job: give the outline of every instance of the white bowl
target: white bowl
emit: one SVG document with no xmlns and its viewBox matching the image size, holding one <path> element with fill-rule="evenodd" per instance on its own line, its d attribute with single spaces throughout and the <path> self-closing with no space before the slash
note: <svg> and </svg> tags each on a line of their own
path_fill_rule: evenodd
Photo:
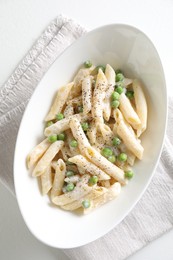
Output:
<svg viewBox="0 0 173 260">
<path fill-rule="evenodd" d="M 167 112 L 167 97 L 165 80 L 163 70 L 159 56 L 154 46 L 148 37 L 144 33 L 133 27 L 121 24 L 113 24 L 102 27 L 90 32 L 71 45 L 54 63 L 39 84 L 30 101 L 23 117 L 18 135 L 16 146 L 14 162 L 14 176 L 16 193 L 19 206 L 24 219 L 31 232 L 41 241 L 51 246 L 58 248 L 71 248 L 81 246 L 97 239 L 105 234 L 117 225 L 129 213 L 140 198 L 150 182 L 157 164 L 161 152 L 165 131 Z M 143 160 L 136 163 L 134 170 L 136 174 L 126 187 L 123 187 L 121 194 L 117 199 L 106 204 L 88 215 L 83 216 L 64 211 L 51 205 L 47 196 L 43 197 L 40 192 L 36 179 L 30 177 L 25 164 L 27 154 L 43 137 L 44 118 L 48 111 L 55 93 L 58 87 L 70 81 L 80 65 L 87 59 L 92 60 L 93 64 L 104 64 L 109 63 L 115 68 L 121 68 L 129 78 L 140 78 L 146 86 L 145 90 L 148 103 L 149 114 L 147 131 L 143 134 L 142 143 L 145 149 Z"/>
</svg>

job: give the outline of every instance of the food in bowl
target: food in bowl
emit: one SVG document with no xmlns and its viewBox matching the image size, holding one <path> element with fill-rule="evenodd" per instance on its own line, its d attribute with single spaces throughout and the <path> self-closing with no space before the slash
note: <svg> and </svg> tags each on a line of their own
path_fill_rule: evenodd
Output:
<svg viewBox="0 0 173 260">
<path fill-rule="evenodd" d="M 144 149 L 141 143 L 140 137 L 147 127 L 147 104 L 144 92 L 144 87 L 138 79 L 132 79 L 126 78 L 122 71 L 109 65 L 94 66 L 90 61 L 86 61 L 83 68 L 79 69 L 73 81 L 58 89 L 55 99 L 45 119 L 46 125 L 44 131 L 45 139 L 34 148 L 27 156 L 27 166 L 32 172 L 32 176 L 39 178 L 43 195 L 49 194 L 52 203 L 65 210 L 73 211 L 79 209 L 85 214 L 107 202 L 117 197 L 121 191 L 121 186 L 124 186 L 134 175 L 132 168 L 136 158 L 142 160 Z"/>
</svg>

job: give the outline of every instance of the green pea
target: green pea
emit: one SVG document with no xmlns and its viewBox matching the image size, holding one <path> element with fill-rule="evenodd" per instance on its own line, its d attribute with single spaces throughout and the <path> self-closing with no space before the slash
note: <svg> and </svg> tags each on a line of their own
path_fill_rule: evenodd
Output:
<svg viewBox="0 0 173 260">
<path fill-rule="evenodd" d="M 123 87 L 121 86 L 117 86 L 115 90 L 115 91 L 121 95 L 123 92 Z"/>
<path fill-rule="evenodd" d="M 66 186 L 66 191 L 69 192 L 74 190 L 75 186 L 73 183 L 68 183 Z"/>
<path fill-rule="evenodd" d="M 65 116 L 61 113 L 58 113 L 56 116 L 56 118 L 58 121 L 63 119 L 64 117 Z"/>
<path fill-rule="evenodd" d="M 117 100 L 119 99 L 120 95 L 118 92 L 114 91 L 111 96 L 112 101 Z"/>
<path fill-rule="evenodd" d="M 64 141 L 66 136 L 64 135 L 66 134 L 62 133 L 58 135 L 57 134 L 57 139 L 60 140 Z"/>
<path fill-rule="evenodd" d="M 116 161 L 116 157 L 113 155 L 112 155 L 107 158 L 111 163 L 114 163 Z"/>
<path fill-rule="evenodd" d="M 106 69 L 104 65 L 98 65 L 96 68 L 97 72 L 98 72 L 100 68 L 103 72 L 105 72 L 105 68 Z"/>
<path fill-rule="evenodd" d="M 73 163 L 68 160 L 66 161 L 66 165 L 74 165 L 74 163 Z"/>
<path fill-rule="evenodd" d="M 121 141 L 118 137 L 114 137 L 112 143 L 115 147 L 116 146 L 120 145 Z"/>
<path fill-rule="evenodd" d="M 119 105 L 120 104 L 118 100 L 115 100 L 111 102 L 111 107 L 113 108 L 117 108 Z"/>
<path fill-rule="evenodd" d="M 52 143 L 56 141 L 57 141 L 57 135 L 51 135 L 48 137 L 48 141 Z"/>
<path fill-rule="evenodd" d="M 82 206 L 85 208 L 89 208 L 91 204 L 90 201 L 91 200 L 86 199 L 82 201 Z"/>
<path fill-rule="evenodd" d="M 129 179 L 133 178 L 133 174 L 134 175 L 133 171 L 130 170 L 125 172 L 125 177 Z"/>
<path fill-rule="evenodd" d="M 115 70 L 116 75 L 117 74 L 121 74 L 120 73 L 122 74 L 122 70 L 120 69 L 119 69 Z"/>
<path fill-rule="evenodd" d="M 89 184 L 94 185 L 95 183 L 96 185 L 98 181 L 98 177 L 94 175 L 95 176 L 91 176 L 89 180 Z"/>
<path fill-rule="evenodd" d="M 73 176 L 75 174 L 74 171 L 70 170 L 66 172 L 66 176 L 69 177 Z"/>
<path fill-rule="evenodd" d="M 122 73 L 118 73 L 117 75 L 116 73 L 116 82 L 123 81 L 124 79 L 124 77 Z"/>
<path fill-rule="evenodd" d="M 76 147 L 78 146 L 78 143 L 75 139 L 70 142 L 70 146 L 75 148 Z"/>
<path fill-rule="evenodd" d="M 127 159 L 127 155 L 124 153 L 120 153 L 118 156 L 118 160 L 123 161 L 121 162 L 125 162 Z"/>
<path fill-rule="evenodd" d="M 113 155 L 113 153 L 111 149 L 109 148 L 103 148 L 102 150 L 102 154 L 104 157 L 108 157 L 112 155 Z"/>
<path fill-rule="evenodd" d="M 78 106 L 77 108 L 77 112 L 80 113 L 84 112 L 83 111 L 83 106 Z"/>
<path fill-rule="evenodd" d="M 53 123 L 53 121 L 49 121 L 46 123 L 46 127 L 48 127 L 52 125 Z"/>
<path fill-rule="evenodd" d="M 126 95 L 129 99 L 133 99 L 134 95 L 134 91 L 128 91 L 127 90 Z"/>
<path fill-rule="evenodd" d="M 86 131 L 88 130 L 89 126 L 88 122 L 85 122 L 81 124 L 83 130 Z"/>
<path fill-rule="evenodd" d="M 92 64 L 90 60 L 88 60 L 84 62 L 84 64 L 85 68 L 89 68 L 93 65 Z"/>
</svg>

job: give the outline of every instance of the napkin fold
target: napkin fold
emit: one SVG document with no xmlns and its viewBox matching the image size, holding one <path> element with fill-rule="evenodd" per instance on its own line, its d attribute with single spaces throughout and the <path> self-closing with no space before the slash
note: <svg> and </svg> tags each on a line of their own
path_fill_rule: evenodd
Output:
<svg viewBox="0 0 173 260">
<path fill-rule="evenodd" d="M 120 260 L 126 258 L 165 232 L 172 228 L 173 224 L 173 133 L 171 128 L 173 125 L 173 98 L 169 98 L 169 111 L 168 124 L 165 141 L 159 164 L 151 183 L 142 198 L 137 204 L 130 214 L 115 228 L 105 236 L 87 245 L 74 249 L 64 250 L 64 253 L 72 260 Z M 18 66 L 6 83 L 0 89 L 0 181 L 15 195 L 13 179 L 13 160 L 16 138 L 21 119 L 26 106 L 36 86 L 50 66 L 62 52 L 66 48 L 74 41 L 87 32 L 84 28 L 71 19 L 65 17 L 60 14 L 47 28 Z"/>
</svg>

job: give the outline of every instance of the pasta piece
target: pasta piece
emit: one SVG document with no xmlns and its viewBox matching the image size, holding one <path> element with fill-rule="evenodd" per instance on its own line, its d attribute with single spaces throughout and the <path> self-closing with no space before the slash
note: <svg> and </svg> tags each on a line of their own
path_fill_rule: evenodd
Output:
<svg viewBox="0 0 173 260">
<path fill-rule="evenodd" d="M 124 78 L 123 83 L 123 84 L 127 89 L 133 82 L 133 80 L 129 78 Z"/>
<path fill-rule="evenodd" d="M 114 87 L 115 85 L 115 72 L 113 68 L 108 64 L 107 63 L 105 71 L 105 75 L 107 79 L 108 85 L 108 91 L 110 87 Z M 109 97 L 107 95 L 106 93 L 106 97 Z M 112 90 L 114 90 L 113 88 Z"/>
<path fill-rule="evenodd" d="M 61 159 L 60 158 L 57 162 L 57 163 L 55 171 L 55 175 L 52 188 L 51 191 L 51 199 L 52 199 L 56 196 L 60 196 L 58 195 L 62 194 L 62 190 L 64 183 L 66 168 L 66 166 L 63 160 Z"/>
<path fill-rule="evenodd" d="M 78 119 L 76 118 L 72 118 L 70 121 L 70 127 L 72 131 L 74 138 L 77 140 L 79 149 L 81 153 L 81 154 L 85 155 L 85 151 L 86 147 L 90 146 L 88 139 L 87 139 L 85 134 Z"/>
<path fill-rule="evenodd" d="M 83 114 L 87 114 L 91 111 L 92 103 L 92 80 L 91 76 L 88 76 L 84 78 L 82 82 L 82 96 L 83 110 Z"/>
<path fill-rule="evenodd" d="M 107 189 L 103 187 L 96 186 L 92 191 L 91 189 L 91 192 L 80 199 L 79 200 L 75 200 L 75 201 L 69 204 L 67 204 L 63 206 L 60 207 L 64 209 L 65 210 L 72 211 L 77 209 L 81 207 L 82 203 L 85 199 L 92 200 L 102 195 L 107 192 Z"/>
<path fill-rule="evenodd" d="M 51 167 L 55 170 L 57 166 L 57 161 L 55 160 L 54 159 L 51 163 Z"/>
<path fill-rule="evenodd" d="M 96 127 L 98 123 L 104 123 L 103 116 L 103 108 L 104 104 L 103 101 L 105 97 L 105 92 L 107 88 L 107 80 L 102 70 L 100 68 L 97 76 L 96 83 L 94 90 L 93 97 L 92 115 L 95 120 L 96 125 Z"/>
<path fill-rule="evenodd" d="M 119 106 L 120 110 L 127 121 L 134 129 L 138 129 L 138 128 L 141 123 L 141 122 L 137 114 L 133 108 L 129 100 L 123 92 L 120 96 L 119 101 L 120 101 L 120 105 Z"/>
<path fill-rule="evenodd" d="M 88 76 L 89 74 L 90 76 L 90 74 L 94 68 L 94 66 L 91 66 L 93 67 L 82 69 L 80 69 L 76 75 L 74 79 L 74 87 L 81 85 L 83 80 L 84 80 L 84 78 Z"/>
<path fill-rule="evenodd" d="M 70 144 L 73 139 L 74 141 L 74 138 L 72 134 L 71 130 L 67 130 L 66 135 L 67 133 L 67 142 L 69 146 L 71 156 L 70 157 L 74 156 L 80 153 L 80 152 L 78 147 L 72 147 Z"/>
<path fill-rule="evenodd" d="M 136 110 L 141 122 L 141 124 L 137 129 L 137 136 L 139 137 L 145 130 L 147 126 L 147 104 L 145 96 L 143 91 L 142 88 L 141 84 L 139 80 L 135 79 L 133 82 L 134 98 L 135 98 Z"/>
<path fill-rule="evenodd" d="M 92 210 L 99 207 L 104 204 L 108 202 L 109 201 L 113 200 L 115 198 L 119 195 L 121 191 L 121 187 L 120 183 L 116 182 L 116 183 L 110 186 L 110 188 L 108 188 L 107 192 L 106 192 L 102 195 L 98 197 L 97 197 L 91 201 L 91 205 L 90 207 L 86 209 L 84 207 L 84 214 L 88 214 Z"/>
<path fill-rule="evenodd" d="M 124 143 L 121 143 L 119 146 L 120 150 L 125 153 L 127 154 L 127 163 L 131 166 L 133 166 L 135 161 L 136 157 L 132 152 L 128 150 Z"/>
<path fill-rule="evenodd" d="M 102 180 L 101 183 L 102 186 L 106 188 L 110 188 L 111 185 L 109 180 Z"/>
<path fill-rule="evenodd" d="M 121 120 L 123 120 L 125 123 L 128 129 L 133 136 L 137 139 L 136 135 L 133 129 L 125 120 L 120 110 L 117 108 L 118 109 L 114 109 L 113 116 L 114 117 L 116 122 L 119 122 Z M 114 125 L 113 132 L 116 136 L 117 133 L 117 127 L 116 123 Z M 138 140 L 139 142 L 139 139 Z"/>
<path fill-rule="evenodd" d="M 86 174 L 86 170 L 78 165 L 77 167 L 80 174 L 82 175 Z"/>
<path fill-rule="evenodd" d="M 46 128 L 44 132 L 45 136 L 47 136 L 55 134 L 59 134 L 65 131 L 70 128 L 69 124 L 71 119 L 73 118 L 77 118 L 81 121 L 86 120 L 90 117 L 88 116 L 83 116 L 80 114 L 76 114 L 69 117 L 70 118 L 65 118 L 59 121 L 58 121 L 52 125 Z"/>
<path fill-rule="evenodd" d="M 67 161 L 69 157 L 73 156 L 72 155 L 70 150 L 67 144 L 65 143 L 61 150 L 62 156 L 64 161 Z"/>
<path fill-rule="evenodd" d="M 28 169 L 29 169 L 34 166 L 34 164 L 38 162 L 38 161 L 49 147 L 50 145 L 50 143 L 47 138 L 43 140 L 40 144 L 36 145 L 28 155 L 26 160 Z"/>
<path fill-rule="evenodd" d="M 96 148 L 96 151 L 97 149 L 100 153 L 101 151 L 104 147 L 105 146 L 105 142 L 104 142 L 102 134 L 97 132 L 95 145 L 92 146 Z"/>
<path fill-rule="evenodd" d="M 42 193 L 43 195 L 47 194 L 52 187 L 52 182 L 53 178 L 51 170 L 51 165 L 49 165 L 44 173 L 40 176 L 41 184 Z"/>
<path fill-rule="evenodd" d="M 91 71 L 95 68 L 93 67 L 90 68 L 80 69 L 76 75 L 74 79 L 74 85 L 69 96 L 69 99 L 71 99 L 77 96 L 81 93 L 81 88 L 82 82 L 86 76 L 87 77 L 89 74 L 90 76 Z"/>
<path fill-rule="evenodd" d="M 97 131 L 96 126 L 94 121 L 93 120 L 90 124 L 90 126 L 87 132 L 87 135 L 91 144 L 91 145 L 95 145 L 96 141 L 96 135 Z"/>
<path fill-rule="evenodd" d="M 82 96 L 77 96 L 79 97 L 76 97 L 72 99 L 67 100 L 67 103 L 66 101 L 67 105 L 74 105 L 83 103 L 82 102 Z"/>
<path fill-rule="evenodd" d="M 108 64 L 106 66 L 105 75 L 107 79 L 108 84 L 108 88 L 106 92 L 106 95 L 104 100 L 104 104 L 103 115 L 105 120 L 108 121 L 109 121 L 111 113 L 111 96 L 114 90 L 115 82 L 115 72 L 113 68 Z"/>
<path fill-rule="evenodd" d="M 68 117 L 73 115 L 74 113 L 74 109 L 72 105 L 70 104 L 68 105 L 67 105 L 63 113 L 65 118 L 69 118 Z"/>
<path fill-rule="evenodd" d="M 116 122 L 117 133 L 123 141 L 128 149 L 129 150 L 139 159 L 141 160 L 143 155 L 144 148 L 142 146 L 136 138 L 129 129 L 127 125 L 123 119 L 120 120 Z"/>
<path fill-rule="evenodd" d="M 132 153 L 130 151 L 126 151 L 127 157 L 127 163 L 131 166 L 133 166 L 135 162 L 136 156 Z"/>
<path fill-rule="evenodd" d="M 45 121 L 47 121 L 52 120 L 56 118 L 56 114 L 57 114 L 61 112 L 64 105 L 65 104 L 72 87 L 75 84 L 72 82 L 68 84 L 59 89 L 57 93 L 56 97 L 50 110 L 48 114 L 45 119 Z"/>
<path fill-rule="evenodd" d="M 91 146 L 86 148 L 85 153 L 89 160 L 100 168 L 104 171 L 109 175 L 118 181 L 122 184 L 126 184 L 126 181 L 124 177 L 124 172 L 120 168 L 113 164 L 104 157 L 92 147 Z"/>
<path fill-rule="evenodd" d="M 69 204 L 75 201 L 76 200 L 78 200 L 83 197 L 90 192 L 93 188 L 93 185 L 92 187 L 87 184 L 89 177 L 89 175 L 84 175 L 83 177 L 82 175 L 81 181 L 79 181 L 76 185 L 76 186 L 73 191 L 65 193 L 59 196 L 54 197 L 52 200 L 52 202 L 56 205 L 62 206 L 68 204 Z"/>
<path fill-rule="evenodd" d="M 80 175 L 76 174 L 76 175 L 68 177 L 67 177 L 63 180 L 67 183 L 72 183 L 77 184 L 75 183 L 79 182 L 80 178 Z"/>
<path fill-rule="evenodd" d="M 64 143 L 63 141 L 57 141 L 53 143 L 52 143 L 47 150 L 40 160 L 38 162 L 33 171 L 32 176 L 36 177 L 42 175 L 45 171 L 47 167 L 51 164 L 51 162 L 55 156 L 61 149 L 63 147 Z"/>
<path fill-rule="evenodd" d="M 111 145 L 112 143 L 113 136 L 113 132 L 111 130 L 108 125 L 104 124 L 99 124 L 99 127 L 103 137 L 104 142 L 108 145 Z"/>
<path fill-rule="evenodd" d="M 88 172 L 92 175 L 94 175 L 98 176 L 98 179 L 101 180 L 106 180 L 110 179 L 110 176 L 108 175 L 104 172 L 98 167 L 92 163 L 87 160 L 84 156 L 80 155 L 77 155 L 71 158 L 69 158 L 69 161 L 76 164 L 78 166 L 79 166 Z"/>
</svg>

